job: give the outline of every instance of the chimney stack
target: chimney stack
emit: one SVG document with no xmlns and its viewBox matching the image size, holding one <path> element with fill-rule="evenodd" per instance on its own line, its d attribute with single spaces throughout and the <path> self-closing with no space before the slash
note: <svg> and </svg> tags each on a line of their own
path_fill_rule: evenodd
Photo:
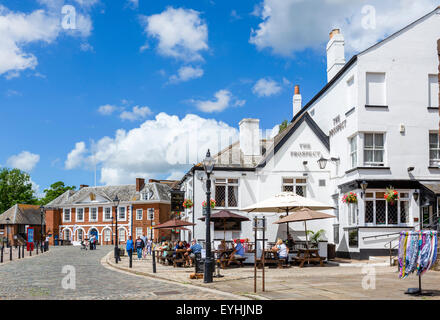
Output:
<svg viewBox="0 0 440 320">
<path fill-rule="evenodd" d="M 240 148 L 244 156 L 261 156 L 260 145 L 260 136 L 259 123 L 259 119 L 244 119 L 240 121 L 239 126 L 240 131 L 239 135 L 240 143 Z"/>
<path fill-rule="evenodd" d="M 136 191 L 139 192 L 142 190 L 145 184 L 145 179 L 141 178 L 136 178 Z"/>
<path fill-rule="evenodd" d="M 344 38 L 339 29 L 335 29 L 330 32 L 330 39 L 327 45 L 327 64 L 328 82 L 330 82 L 334 77 L 344 66 L 346 62 L 345 57 L 345 42 Z"/>
<path fill-rule="evenodd" d="M 300 89 L 299 85 L 295 85 L 294 91 L 293 102 L 293 118 L 302 108 L 302 97 L 300 93 Z"/>
</svg>

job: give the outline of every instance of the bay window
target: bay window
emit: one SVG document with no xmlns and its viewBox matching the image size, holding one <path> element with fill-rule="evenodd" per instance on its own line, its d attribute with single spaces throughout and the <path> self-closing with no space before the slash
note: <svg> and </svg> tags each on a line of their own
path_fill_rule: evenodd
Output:
<svg viewBox="0 0 440 320">
<path fill-rule="evenodd" d="M 382 225 L 392 225 L 407 224 L 409 221 L 409 192 L 399 192 L 399 199 L 392 204 L 384 199 L 385 191 L 381 190 L 379 191 L 367 191 L 365 195 L 365 224 Z"/>
<path fill-rule="evenodd" d="M 384 133 L 364 133 L 364 166 L 384 166 Z"/>
<path fill-rule="evenodd" d="M 238 207 L 238 179 L 215 179 L 215 199 L 217 207 L 222 207 L 226 208 L 231 207 Z"/>
</svg>

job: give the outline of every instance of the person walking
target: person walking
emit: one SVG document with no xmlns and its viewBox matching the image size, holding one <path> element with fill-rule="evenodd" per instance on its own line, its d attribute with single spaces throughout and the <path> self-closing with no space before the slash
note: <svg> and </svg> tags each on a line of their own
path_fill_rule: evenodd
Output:
<svg viewBox="0 0 440 320">
<path fill-rule="evenodd" d="M 129 257 L 129 260 L 132 256 L 134 244 L 132 238 L 132 236 L 129 236 L 129 240 L 128 238 L 126 245 L 126 250 Z"/>
<path fill-rule="evenodd" d="M 146 250 L 148 255 L 151 255 L 152 251 L 152 240 L 150 239 L 147 240 L 146 248 L 147 248 Z"/>
<path fill-rule="evenodd" d="M 138 260 L 141 260 L 142 258 L 142 253 L 144 246 L 144 242 L 139 235 L 135 242 L 135 247 L 137 252 Z"/>
</svg>

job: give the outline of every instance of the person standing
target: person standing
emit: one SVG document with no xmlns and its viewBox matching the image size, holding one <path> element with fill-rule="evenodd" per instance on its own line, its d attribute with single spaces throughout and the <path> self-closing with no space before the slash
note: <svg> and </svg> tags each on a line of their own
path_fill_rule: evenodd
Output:
<svg viewBox="0 0 440 320">
<path fill-rule="evenodd" d="M 129 257 L 130 259 L 132 256 L 134 244 L 132 238 L 132 236 L 129 236 L 129 240 L 128 238 L 126 245 L 126 250 Z"/>
<path fill-rule="evenodd" d="M 147 239 L 147 245 L 146 243 L 147 247 L 146 248 L 147 254 L 151 255 L 152 251 L 151 253 L 152 249 L 152 243 L 151 239 Z"/>
<path fill-rule="evenodd" d="M 90 248 L 88 249 L 93 250 L 93 240 L 94 236 L 92 235 L 91 235 L 89 240 L 89 244 Z"/>
<path fill-rule="evenodd" d="M 49 247 L 49 236 L 47 235 L 46 234 L 44 246 L 44 250 L 45 252 L 48 251 Z"/>
<path fill-rule="evenodd" d="M 142 253 L 144 246 L 144 242 L 139 235 L 135 242 L 135 247 L 137 252 L 138 260 L 141 260 L 142 258 Z"/>
</svg>

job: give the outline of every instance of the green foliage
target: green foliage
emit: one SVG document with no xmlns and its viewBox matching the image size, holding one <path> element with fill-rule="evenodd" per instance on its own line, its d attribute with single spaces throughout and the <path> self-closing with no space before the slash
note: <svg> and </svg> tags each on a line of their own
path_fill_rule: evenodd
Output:
<svg viewBox="0 0 440 320">
<path fill-rule="evenodd" d="M 288 124 L 288 120 L 285 120 L 280 124 L 279 129 L 279 133 L 280 133 L 287 128 L 289 123 Z"/>
<path fill-rule="evenodd" d="M 312 244 L 317 247 L 319 242 L 324 234 L 325 234 L 325 230 L 322 229 L 315 232 L 314 232 L 311 230 L 307 230 L 307 234 L 309 235 L 309 239 Z"/>
<path fill-rule="evenodd" d="M 41 199 L 39 201 L 40 204 L 45 205 L 64 193 L 69 190 L 75 190 L 76 186 L 65 186 L 64 182 L 60 181 L 59 181 L 52 184 L 49 189 L 44 189 L 45 196 Z"/>
<path fill-rule="evenodd" d="M 18 169 L 12 169 L 4 168 L 0 170 L 0 214 L 8 209 L 18 203 L 23 204 L 37 204 L 38 200 L 35 196 L 30 179 L 30 175 Z"/>
</svg>

